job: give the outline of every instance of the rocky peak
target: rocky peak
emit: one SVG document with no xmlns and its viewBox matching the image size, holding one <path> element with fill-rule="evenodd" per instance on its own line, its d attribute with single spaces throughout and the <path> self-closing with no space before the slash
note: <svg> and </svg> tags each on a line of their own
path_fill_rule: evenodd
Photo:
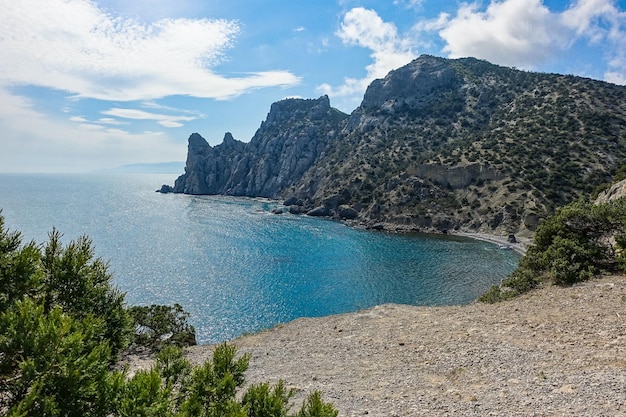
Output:
<svg viewBox="0 0 626 417">
<path fill-rule="evenodd" d="M 188 149 L 189 153 L 200 153 L 204 152 L 208 148 L 210 148 L 210 146 L 206 140 L 198 133 L 194 133 L 189 136 L 188 142 Z"/>
<path fill-rule="evenodd" d="M 283 129 L 285 125 L 292 124 L 298 121 L 310 121 L 323 119 L 331 110 L 329 97 L 325 95 L 317 99 L 303 99 L 289 98 L 273 103 L 267 116 L 265 121 L 262 123 L 260 128 L 252 139 L 252 143 L 259 136 L 270 130 Z"/>
<path fill-rule="evenodd" d="M 235 143 L 236 141 L 230 132 L 226 132 L 224 137 L 223 140 L 223 144 L 226 145 L 230 145 Z"/>
<path fill-rule="evenodd" d="M 426 106 L 430 102 L 432 97 L 437 95 L 442 88 L 451 88 L 456 86 L 458 81 L 456 73 L 450 64 L 445 60 L 426 55 L 422 55 L 407 65 L 390 72 L 387 76 L 382 79 L 374 80 L 367 89 L 361 107 L 365 109 L 377 109 L 381 108 L 407 106 L 413 108 Z"/>
<path fill-rule="evenodd" d="M 189 139 L 189 150 L 187 160 L 186 173 L 177 179 L 172 191 L 193 194 L 224 194 L 257 197 L 276 197 L 287 186 L 300 179 L 304 172 L 310 168 L 327 149 L 335 138 L 343 122 L 348 116 L 330 107 L 330 101 L 326 95 L 316 99 L 285 99 L 273 104 L 267 117 L 248 144 L 237 140 L 229 133 L 225 134 L 223 142 L 213 148 L 198 134 L 191 135 Z"/>
<path fill-rule="evenodd" d="M 241 152 L 245 149 L 246 145 L 245 143 L 235 139 L 230 132 L 226 132 L 224 137 L 222 143 L 218 145 L 216 145 L 214 149 L 219 149 L 223 152 L 226 152 L 231 154 Z"/>
</svg>

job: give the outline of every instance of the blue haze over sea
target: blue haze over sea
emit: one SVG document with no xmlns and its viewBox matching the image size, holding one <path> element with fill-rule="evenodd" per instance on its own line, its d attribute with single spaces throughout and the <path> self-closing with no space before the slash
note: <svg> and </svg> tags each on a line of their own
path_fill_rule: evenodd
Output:
<svg viewBox="0 0 626 417">
<path fill-rule="evenodd" d="M 162 184 L 172 184 L 176 176 L 171 174 L 83 175 L 0 174 L 0 204 L 8 229 L 22 231 L 23 241 L 45 242 L 53 226 L 63 233 L 65 243 L 86 233 L 93 241 L 97 255 L 109 261 L 116 285 L 125 292 L 128 304 L 181 304 L 191 315 L 190 320 L 196 328 L 199 343 L 211 343 L 228 340 L 247 332 L 253 332 L 301 317 L 313 317 L 354 311 L 384 303 L 397 303 L 417 305 L 469 304 L 490 286 L 499 282 L 517 266 L 519 257 L 511 251 L 502 251 L 494 244 L 458 237 L 427 235 L 399 235 L 354 229 L 337 222 L 303 216 L 269 214 L 277 202 L 219 196 L 197 196 L 155 193 Z"/>
</svg>

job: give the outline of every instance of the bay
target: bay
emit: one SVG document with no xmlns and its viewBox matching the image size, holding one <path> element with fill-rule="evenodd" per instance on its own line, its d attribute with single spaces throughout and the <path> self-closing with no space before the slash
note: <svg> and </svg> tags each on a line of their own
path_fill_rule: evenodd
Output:
<svg viewBox="0 0 626 417">
<path fill-rule="evenodd" d="M 460 237 L 418 234 L 400 235 L 354 229 L 334 221 L 287 214 L 274 215 L 269 212 L 280 204 L 270 201 L 219 196 L 197 196 L 155 193 L 161 184 L 172 184 L 176 176 L 159 174 L 95 175 L 0 174 L 0 204 L 8 229 L 21 231 L 24 241 L 44 242 L 53 226 L 63 233 L 66 242 L 86 233 L 93 241 L 97 255 L 109 261 L 116 285 L 126 292 L 127 303 L 139 305 L 180 303 L 189 313 L 200 343 L 213 343 L 228 340 L 247 332 L 253 332 L 301 317 L 314 317 L 355 311 L 384 303 L 419 305 L 468 304 L 493 284 L 499 282 L 517 266 L 519 257 L 511 251 L 503 251 L 493 244 Z"/>
</svg>

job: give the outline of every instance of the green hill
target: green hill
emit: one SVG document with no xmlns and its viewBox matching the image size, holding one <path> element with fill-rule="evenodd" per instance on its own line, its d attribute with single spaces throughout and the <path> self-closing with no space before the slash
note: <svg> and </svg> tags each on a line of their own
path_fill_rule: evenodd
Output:
<svg viewBox="0 0 626 417">
<path fill-rule="evenodd" d="M 302 204 L 297 212 L 324 206 L 323 214 L 341 218 L 342 209 L 350 208 L 358 214 L 356 221 L 366 226 L 383 224 L 387 227 L 432 231 L 457 230 L 522 233 L 534 231 L 540 219 L 582 195 L 591 195 L 598 186 L 611 181 L 615 173 L 626 162 L 626 87 L 573 76 L 528 72 L 499 66 L 471 58 L 452 60 L 422 55 L 409 64 L 371 83 L 361 105 L 348 116 L 330 107 L 327 96 L 316 100 L 286 100 L 274 104 L 266 120 L 249 143 L 238 142 L 236 153 L 233 145 L 203 148 L 202 154 L 190 148 L 186 173 L 177 180 L 174 192 L 259 196 L 288 199 Z M 199 192 L 193 185 L 208 180 L 223 185 L 214 192 Z M 226 159 L 219 147 L 231 149 Z"/>
</svg>

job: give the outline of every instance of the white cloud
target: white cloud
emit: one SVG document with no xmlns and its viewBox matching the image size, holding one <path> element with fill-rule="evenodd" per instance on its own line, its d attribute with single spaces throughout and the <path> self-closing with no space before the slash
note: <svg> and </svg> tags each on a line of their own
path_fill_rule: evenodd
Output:
<svg viewBox="0 0 626 417">
<path fill-rule="evenodd" d="M 561 47 L 567 40 L 557 24 L 557 19 L 540 0 L 507 0 L 500 2 L 492 1 L 485 11 L 480 11 L 477 3 L 462 5 L 454 18 L 450 19 L 439 33 L 446 43 L 444 50 L 452 58 L 469 56 L 486 59 L 492 62 L 512 66 L 531 67 L 549 58 L 557 48 Z"/>
<path fill-rule="evenodd" d="M 113 118 L 99 118 L 97 122 L 100 123 L 110 125 L 125 125 L 129 123 L 125 122 L 122 122 Z"/>
<path fill-rule="evenodd" d="M 164 120 L 162 121 L 158 121 L 159 124 L 165 127 L 170 128 L 175 128 L 185 126 L 181 123 L 169 120 Z"/>
<path fill-rule="evenodd" d="M 425 0 L 394 0 L 393 3 L 394 5 L 401 6 L 408 8 L 420 8 Z"/>
<path fill-rule="evenodd" d="M 609 71 L 605 73 L 605 80 L 608 82 L 621 85 L 626 85 L 626 73 L 612 72 L 614 71 Z"/>
<path fill-rule="evenodd" d="M 218 64 L 240 30 L 238 22 L 223 20 L 195 19 L 163 19 L 150 24 L 142 24 L 134 20 L 115 16 L 102 10 L 93 2 L 86 0 L 0 0 L 0 85 L 35 85 L 69 92 L 77 96 L 108 100 L 147 100 L 174 95 L 185 95 L 221 99 L 232 98 L 254 88 L 293 85 L 299 82 L 299 78 L 286 71 L 255 72 L 232 78 L 217 74 L 211 68 Z"/>
<path fill-rule="evenodd" d="M 83 172 L 103 168 L 110 168 L 130 163 L 155 162 L 166 160 L 185 160 L 187 145 L 160 132 L 156 133 L 130 134 L 120 129 L 105 129 L 92 123 L 85 123 L 87 131 L 76 127 L 76 123 L 69 120 L 56 120 L 34 110 L 30 101 L 24 97 L 12 95 L 0 87 L 0 129 L 3 133 L 1 137 L 0 167 L 3 172 Z"/>
<path fill-rule="evenodd" d="M 619 13 L 616 9 L 611 0 L 579 0 L 567 10 L 561 14 L 561 20 L 564 25 L 574 30 L 577 35 L 584 35 L 588 37 L 593 41 L 597 41 L 604 37 L 604 30 L 597 26 L 598 20 L 605 16 L 611 19 Z"/>
<path fill-rule="evenodd" d="M 160 104 L 153 101 L 147 101 L 141 103 L 140 107 L 152 109 L 164 110 L 174 112 L 186 114 L 191 114 L 196 116 L 199 118 L 205 117 L 201 113 L 196 110 L 192 110 Z"/>
<path fill-rule="evenodd" d="M 336 34 L 345 45 L 362 47 L 372 51 L 370 55 L 373 62 L 366 66 L 366 76 L 362 78 L 345 78 L 342 85 L 335 87 L 325 84 L 319 85 L 318 90 L 325 94 L 337 97 L 357 96 L 361 97 L 372 80 L 383 77 L 390 71 L 408 63 L 417 56 L 412 50 L 413 44 L 410 38 L 404 38 L 399 35 L 396 26 L 392 23 L 384 22 L 375 11 L 358 7 L 352 9 L 346 13 L 339 29 Z"/>
<path fill-rule="evenodd" d="M 609 82 L 622 85 L 626 85 L 626 48 L 619 49 L 619 50 L 609 62 L 607 71 L 605 73 L 605 80 Z M 618 44 L 626 45 L 626 36 L 623 36 L 623 41 Z"/>
<path fill-rule="evenodd" d="M 491 0 L 485 9 L 481 2 L 467 3 L 460 6 L 454 17 L 442 13 L 437 20 L 421 22 L 415 25 L 416 33 L 435 30 L 445 42 L 444 50 L 451 58 L 471 56 L 487 60 L 494 63 L 530 69 L 534 69 L 552 59 L 560 53 L 569 50 L 576 42 L 583 41 L 595 46 L 601 42 L 607 56 L 607 71 L 604 77 L 609 81 L 615 82 L 626 78 L 626 71 L 622 65 L 626 60 L 626 15 L 617 8 L 615 0 L 575 0 L 564 12 L 554 12 L 549 10 L 542 0 Z"/>
<path fill-rule="evenodd" d="M 78 125 L 79 128 L 85 130 L 102 130 L 105 128 L 101 125 L 100 125 L 89 123 L 82 123 Z"/>
<path fill-rule="evenodd" d="M 607 70 L 604 75 L 606 81 L 618 84 L 626 84 L 626 12 L 620 10 L 612 0 L 579 0 L 561 15 L 562 24 L 575 32 L 577 38 L 586 38 L 594 46 L 601 46 L 606 50 L 607 60 Z"/>
<path fill-rule="evenodd" d="M 147 112 L 142 110 L 134 109 L 112 108 L 102 112 L 103 114 L 120 118 L 136 120 L 152 120 L 156 121 L 162 126 L 170 128 L 183 126 L 182 121 L 192 121 L 197 119 L 197 116 L 178 116 L 155 113 Z"/>
<path fill-rule="evenodd" d="M 120 129 L 113 128 L 109 128 L 109 129 L 105 130 L 109 133 L 113 135 L 120 136 L 130 136 L 130 133 L 124 130 Z"/>
</svg>

